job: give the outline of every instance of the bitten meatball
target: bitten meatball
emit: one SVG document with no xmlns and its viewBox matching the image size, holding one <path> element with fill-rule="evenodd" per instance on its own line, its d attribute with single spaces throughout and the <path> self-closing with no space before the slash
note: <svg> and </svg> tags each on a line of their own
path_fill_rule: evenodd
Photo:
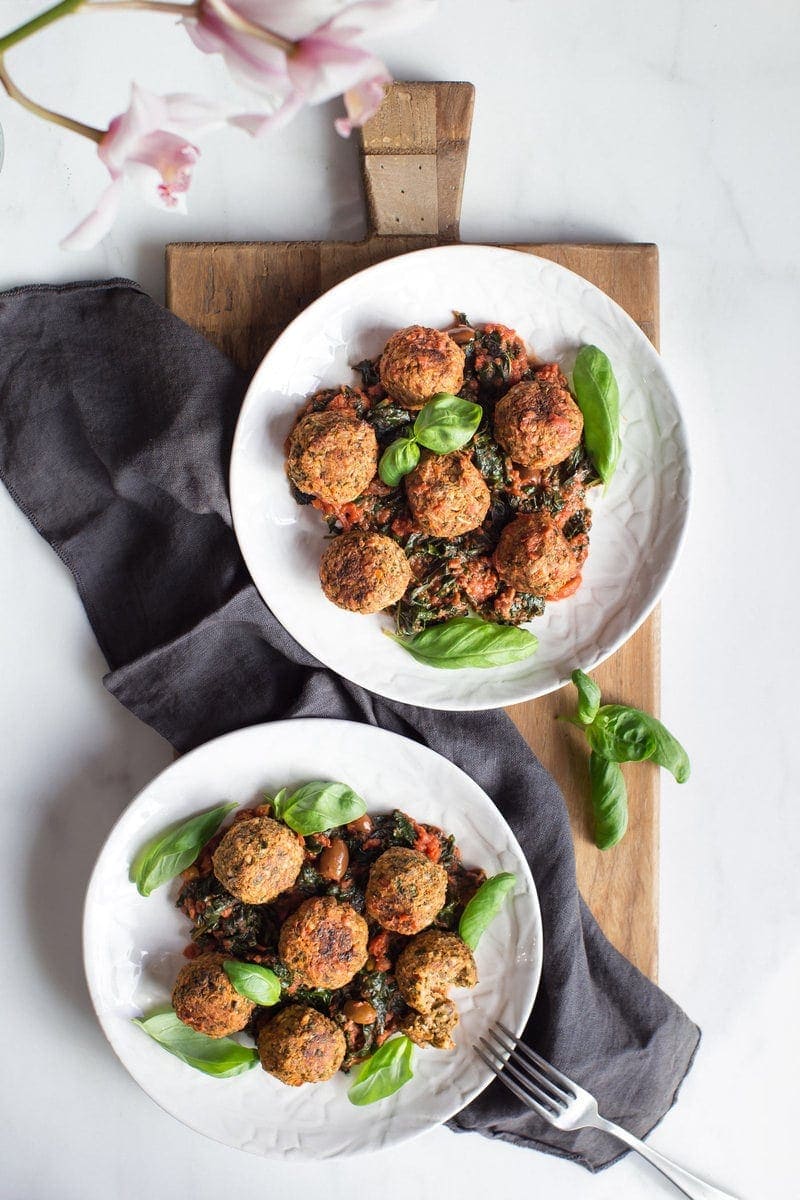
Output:
<svg viewBox="0 0 800 1200">
<path fill-rule="evenodd" d="M 356 530 L 351 530 L 332 541 L 323 553 L 320 565 L 320 582 L 327 598 L 341 608 L 361 613 L 375 613 L 398 601 L 405 591 L 411 579 L 411 569 L 403 549 L 390 538 L 381 534 Z"/>
<path fill-rule="evenodd" d="M 536 379 L 516 383 L 496 405 L 494 416 L 494 433 L 497 441 L 516 463 L 532 469 L 542 469 L 557 465 L 566 459 L 579 444 L 583 428 L 583 416 L 578 406 L 567 390 L 552 382 Z"/>
<path fill-rule="evenodd" d="M 459 1021 L 459 1015 L 455 1004 L 447 998 L 435 1004 L 429 1014 L 411 1012 L 399 1021 L 399 1027 L 412 1041 L 421 1046 L 432 1046 L 439 1049 L 450 1050 L 456 1047 L 451 1033 Z"/>
<path fill-rule="evenodd" d="M 292 1087 L 329 1080 L 341 1066 L 345 1054 L 346 1044 L 343 1032 L 331 1019 L 307 1006 L 289 1005 L 264 1024 L 258 1033 L 257 1046 L 262 1069 Z"/>
<path fill-rule="evenodd" d="M 385 929 L 408 935 L 416 933 L 431 923 L 444 905 L 447 888 L 447 872 L 441 865 L 434 863 L 421 852 L 409 848 L 397 847 L 385 851 L 375 862 L 370 871 L 366 891 L 366 912 Z"/>
<path fill-rule="evenodd" d="M 373 428 L 354 414 L 340 411 L 310 412 L 300 420 L 290 436 L 287 460 L 287 474 L 299 490 L 333 504 L 343 504 L 354 500 L 366 489 L 376 472 L 378 459 L 378 444 Z"/>
<path fill-rule="evenodd" d="M 409 409 L 419 410 L 435 395 L 440 392 L 457 393 L 463 384 L 464 376 L 465 354 L 461 347 L 445 333 L 435 329 L 415 325 L 394 333 L 387 342 L 380 359 L 379 370 L 381 383 L 390 396 Z"/>
<path fill-rule="evenodd" d="M 236 991 L 223 968 L 225 957 L 220 954 L 210 953 L 201 955 L 185 964 L 179 972 L 172 993 L 172 1003 L 175 1013 L 182 1022 L 196 1031 L 212 1038 L 221 1038 L 244 1029 L 252 1016 L 256 1005 Z"/>
<path fill-rule="evenodd" d="M 331 895 L 307 899 L 285 921 L 280 931 L 278 949 L 280 959 L 292 971 L 293 981 L 307 987 L 336 989 L 345 986 L 367 962 L 368 923 L 348 904 L 341 903 Z"/>
<path fill-rule="evenodd" d="M 490 493 L 480 473 L 465 454 L 455 453 L 442 456 L 425 452 L 419 464 L 405 479 L 406 495 L 416 522 L 422 531 L 433 536 L 451 538 L 479 527 L 486 516 L 490 503 Z"/>
<path fill-rule="evenodd" d="M 446 1000 L 451 986 L 470 988 L 475 986 L 478 980 L 474 958 L 470 949 L 456 934 L 437 929 L 427 929 L 412 939 L 398 957 L 395 969 L 397 986 L 403 998 L 410 1007 L 423 1014 L 433 1014 L 436 1005 Z"/>
<path fill-rule="evenodd" d="M 228 830 L 212 855 L 214 875 L 227 891 L 247 904 L 262 904 L 270 901 L 294 884 L 304 860 L 304 848 L 291 830 L 268 817 L 257 817 L 236 823 Z"/>
<path fill-rule="evenodd" d="M 494 564 L 500 578 L 518 591 L 530 593 L 546 598 L 555 596 L 579 573 L 579 565 L 565 537 L 550 515 L 542 511 L 531 514 L 518 516 L 503 529 L 494 556 Z"/>
</svg>

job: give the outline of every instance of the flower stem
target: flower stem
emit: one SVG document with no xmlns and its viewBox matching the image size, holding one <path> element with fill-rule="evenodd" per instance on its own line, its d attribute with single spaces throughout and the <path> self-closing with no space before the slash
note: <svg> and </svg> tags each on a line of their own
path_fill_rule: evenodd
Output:
<svg viewBox="0 0 800 1200">
<path fill-rule="evenodd" d="M 125 10 L 148 11 L 173 14 L 183 16 L 197 16 L 199 11 L 199 3 L 178 3 L 171 0 L 85 0 L 82 11 L 106 11 Z"/>
<path fill-rule="evenodd" d="M 40 118 L 79 134 L 99 143 L 104 135 L 102 131 L 44 107 L 35 102 L 19 90 L 8 74 L 1 56 L 0 59 L 0 82 L 10 98 Z"/>
<path fill-rule="evenodd" d="M 296 48 L 296 43 L 249 20 L 231 8 L 225 0 L 206 0 L 207 6 L 219 15 L 222 20 L 232 28 L 264 41 L 289 55 L 293 54 Z"/>
<path fill-rule="evenodd" d="M 0 56 L 12 46 L 30 36 L 55 21 L 74 12 L 82 6 L 85 0 L 62 0 L 58 4 L 35 17 L 0 39 Z"/>
</svg>

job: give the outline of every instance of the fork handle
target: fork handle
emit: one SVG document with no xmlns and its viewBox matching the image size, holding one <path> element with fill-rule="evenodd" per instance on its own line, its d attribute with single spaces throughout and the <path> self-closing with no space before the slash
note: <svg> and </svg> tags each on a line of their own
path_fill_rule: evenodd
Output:
<svg viewBox="0 0 800 1200">
<path fill-rule="evenodd" d="M 737 1200 L 731 1194 L 715 1187 L 696 1177 L 655 1150 L 626 1130 L 598 1114 L 597 1120 L 592 1122 L 593 1126 L 609 1133 L 635 1150 L 666 1177 L 691 1200 Z"/>
</svg>

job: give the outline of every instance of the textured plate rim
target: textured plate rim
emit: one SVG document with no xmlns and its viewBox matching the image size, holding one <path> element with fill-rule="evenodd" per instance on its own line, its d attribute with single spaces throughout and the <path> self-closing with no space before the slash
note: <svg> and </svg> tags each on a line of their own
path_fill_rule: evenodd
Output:
<svg viewBox="0 0 800 1200">
<path fill-rule="evenodd" d="M 120 826 L 129 819 L 134 808 L 145 801 L 150 789 L 161 782 L 178 764 L 184 765 L 191 758 L 205 753 L 220 743 L 234 741 L 242 734 L 254 735 L 254 731 L 271 731 L 290 726 L 294 730 L 308 728 L 309 734 L 320 721 L 328 726 L 343 726 L 351 736 L 354 727 L 368 738 L 401 740 L 422 757 L 434 756 L 467 780 L 470 787 L 478 789 L 506 827 L 510 844 L 514 849 L 528 892 L 538 951 L 528 986 L 528 994 L 515 1035 L 521 1035 L 529 1019 L 540 987 L 543 964 L 543 929 L 538 891 L 527 860 L 511 827 L 484 789 L 461 768 L 429 747 L 403 735 L 380 727 L 336 718 L 305 717 L 262 723 L 230 731 L 192 749 L 157 773 L 133 798 L 114 822 L 99 851 L 90 875 L 84 899 L 81 934 L 83 968 L 92 1008 L 105 1039 L 127 1074 L 146 1096 L 173 1120 L 212 1142 L 264 1159 L 288 1159 L 284 1153 L 265 1153 L 262 1149 L 234 1145 L 178 1115 L 160 1101 L 130 1069 L 116 1044 L 108 1022 L 100 1009 L 94 976 L 89 966 L 88 941 L 102 863 L 109 845 L 116 836 Z M 441 1126 L 475 1100 L 496 1077 L 489 1073 L 452 1111 L 429 1125 L 406 1133 L 382 1146 L 357 1146 L 340 1153 L 325 1156 L 300 1154 L 291 1156 L 294 1162 L 343 1160 L 382 1152 L 410 1142 Z"/>
<path fill-rule="evenodd" d="M 229 483 L 232 522 L 238 545 L 251 579 L 263 601 L 292 638 L 329 669 L 368 691 L 397 702 L 444 711 L 480 711 L 486 708 L 478 693 L 443 701 L 418 702 L 389 684 L 378 689 L 338 667 L 331 667 L 290 628 L 259 586 L 240 532 L 244 526 L 245 488 L 239 484 L 238 465 L 245 424 L 261 386 L 259 380 L 270 357 L 291 335 L 296 322 L 304 320 L 318 308 L 330 302 L 330 298 L 365 276 L 401 260 L 462 255 L 476 250 L 491 253 L 499 258 L 532 260 L 559 274 L 567 276 L 600 295 L 613 309 L 642 347 L 669 390 L 681 430 L 686 489 L 682 523 L 668 558 L 663 560 L 661 580 L 635 621 L 601 653 L 575 665 L 588 672 L 605 662 L 638 631 L 657 606 L 679 559 L 686 539 L 692 500 L 692 464 L 685 417 L 678 395 L 658 350 L 629 314 L 603 290 L 582 276 L 557 262 L 535 254 L 496 245 L 476 243 L 458 243 L 424 248 L 379 261 L 349 276 L 324 292 L 301 311 L 281 333 L 261 360 L 250 381 L 238 416 L 231 448 Z M 497 708 L 529 701 L 552 693 L 571 681 L 568 673 L 551 685 L 514 688 L 488 707 Z"/>
</svg>

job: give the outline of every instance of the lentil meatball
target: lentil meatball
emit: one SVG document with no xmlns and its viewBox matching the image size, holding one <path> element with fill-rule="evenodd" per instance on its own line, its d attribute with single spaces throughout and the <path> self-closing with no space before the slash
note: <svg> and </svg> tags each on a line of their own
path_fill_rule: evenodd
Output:
<svg viewBox="0 0 800 1200">
<path fill-rule="evenodd" d="M 516 463 L 532 469 L 543 469 L 562 463 L 579 444 L 583 428 L 583 416 L 577 404 L 566 389 L 548 380 L 535 379 L 516 383 L 496 405 L 494 416 L 494 433 L 497 441 Z"/>
<path fill-rule="evenodd" d="M 410 1007 L 423 1014 L 432 1014 L 437 1005 L 446 999 L 451 986 L 472 988 L 478 979 L 474 958 L 470 949 L 456 934 L 437 929 L 427 929 L 412 939 L 405 947 L 397 959 L 395 970 L 397 986 L 403 998 Z"/>
<path fill-rule="evenodd" d="M 465 352 L 451 337 L 439 330 L 414 325 L 393 334 L 387 342 L 380 359 L 379 370 L 381 383 L 388 394 L 408 409 L 419 410 L 436 394 L 442 392 L 457 393 L 464 383 Z"/>
<path fill-rule="evenodd" d="M 264 1070 L 290 1086 L 326 1081 L 333 1077 L 342 1064 L 346 1049 L 345 1037 L 341 1029 L 329 1018 L 307 1006 L 289 1005 L 260 1027 L 257 1042 L 259 1057 Z"/>
<path fill-rule="evenodd" d="M 459 1015 L 455 1004 L 448 998 L 435 1004 L 429 1014 L 411 1012 L 400 1021 L 399 1027 L 412 1041 L 421 1046 L 432 1046 L 439 1049 L 450 1050 L 456 1047 L 451 1033 L 459 1021 Z"/>
<path fill-rule="evenodd" d="M 292 971 L 293 981 L 305 987 L 334 989 L 344 987 L 367 962 L 368 923 L 349 904 L 340 902 L 331 895 L 307 899 L 285 921 L 280 930 L 278 949 L 280 959 Z"/>
<path fill-rule="evenodd" d="M 340 608 L 361 613 L 375 613 L 398 601 L 404 593 L 411 579 L 411 569 L 403 549 L 390 538 L 381 534 L 356 530 L 352 530 L 333 540 L 324 551 L 320 565 L 320 581 L 326 597 Z"/>
<path fill-rule="evenodd" d="M 486 323 L 476 339 L 472 367 L 482 386 L 497 389 L 515 384 L 519 381 L 529 365 L 526 347 L 523 341 L 515 331 L 501 324 Z"/>
<path fill-rule="evenodd" d="M 212 1038 L 221 1038 L 242 1030 L 247 1026 L 255 1008 L 254 1003 L 236 991 L 223 968 L 225 957 L 221 954 L 210 953 L 201 955 L 185 964 L 179 972 L 172 993 L 172 1003 L 175 1013 L 182 1022 L 196 1031 Z"/>
<path fill-rule="evenodd" d="M 421 852 L 408 848 L 396 847 L 384 852 L 372 865 L 366 889 L 366 914 L 386 929 L 408 935 L 416 933 L 430 925 L 445 903 L 447 887 L 447 872 L 441 865 L 434 863 Z"/>
<path fill-rule="evenodd" d="M 298 838 L 287 827 L 268 817 L 257 817 L 236 823 L 226 833 L 214 852 L 212 858 L 214 875 L 230 894 L 247 904 L 262 904 L 270 901 L 294 884 L 304 861 L 304 848 Z"/>
<path fill-rule="evenodd" d="M 378 444 L 373 428 L 353 413 L 339 410 L 310 412 L 298 422 L 290 436 L 287 460 L 287 472 L 291 480 L 300 491 L 334 504 L 343 504 L 354 500 L 366 489 L 376 472 L 378 460 Z"/>
<path fill-rule="evenodd" d="M 455 453 L 442 456 L 425 452 L 419 464 L 405 479 L 406 495 L 417 525 L 424 532 L 432 536 L 449 538 L 458 536 L 479 527 L 486 516 L 490 503 L 490 492 L 480 473 L 465 454 Z"/>
<path fill-rule="evenodd" d="M 540 511 L 518 516 L 503 529 L 494 556 L 495 567 L 501 579 L 517 590 L 547 598 L 554 597 L 578 574 L 579 566 L 568 542 L 556 523 L 548 513 Z"/>
</svg>

